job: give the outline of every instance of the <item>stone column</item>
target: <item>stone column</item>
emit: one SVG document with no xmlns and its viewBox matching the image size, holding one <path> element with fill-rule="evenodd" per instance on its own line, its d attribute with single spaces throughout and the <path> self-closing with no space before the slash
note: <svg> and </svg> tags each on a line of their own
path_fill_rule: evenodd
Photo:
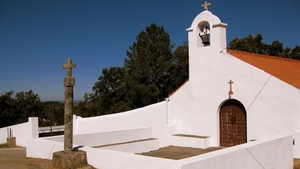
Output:
<svg viewBox="0 0 300 169">
<path fill-rule="evenodd" d="M 72 77 L 72 68 L 76 68 L 76 64 L 72 62 L 71 58 L 68 58 L 67 63 L 62 66 L 64 67 L 62 68 L 67 69 L 67 76 L 64 77 L 64 87 L 65 85 L 64 99 L 65 103 L 64 104 L 64 123 L 65 127 L 64 132 L 64 149 L 67 153 L 68 152 L 72 151 L 73 147 L 73 115 L 72 111 L 73 107 L 73 88 L 75 84 L 75 79 L 76 78 Z"/>
</svg>

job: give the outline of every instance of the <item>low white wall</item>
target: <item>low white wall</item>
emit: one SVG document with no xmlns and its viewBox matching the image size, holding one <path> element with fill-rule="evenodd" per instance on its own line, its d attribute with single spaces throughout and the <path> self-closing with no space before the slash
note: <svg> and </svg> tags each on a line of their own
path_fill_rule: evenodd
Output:
<svg viewBox="0 0 300 169">
<path fill-rule="evenodd" d="M 147 139 L 153 138 L 152 135 L 152 128 L 147 127 L 149 128 L 142 128 L 123 130 L 107 132 L 95 133 L 86 134 L 74 135 L 73 138 L 73 144 L 90 147 L 93 146 L 100 146 L 120 143 L 133 141 Z M 64 136 L 55 136 L 53 137 L 46 137 L 43 139 L 48 140 L 60 142 L 63 142 L 64 138 Z"/>
<path fill-rule="evenodd" d="M 27 140 L 26 151 L 26 157 L 38 158 L 47 159 L 52 159 L 52 155 L 54 152 L 61 151 L 64 149 L 64 143 L 48 140 L 46 140 L 42 138 L 38 139 L 29 139 Z"/>
<path fill-rule="evenodd" d="M 79 149 L 87 152 L 88 163 L 97 168 L 104 168 L 117 169 L 121 168 L 126 169 L 141 169 L 139 168 L 148 169 L 158 168 L 171 169 L 193 169 L 198 168 L 221 169 L 241 169 L 239 168 L 248 169 L 258 168 L 271 169 L 275 168 L 282 169 L 291 169 L 293 166 L 293 147 L 292 143 L 293 137 L 292 135 L 287 135 L 283 136 L 278 136 L 264 140 L 260 140 L 208 153 L 180 160 L 174 160 L 150 157 L 115 151 L 96 148 L 84 147 Z M 26 153 L 27 157 L 41 158 L 48 159 L 52 159 L 53 152 L 59 151 L 63 151 L 63 143 L 42 139 L 31 139 L 27 141 L 27 149 Z"/>
<path fill-rule="evenodd" d="M 215 169 L 260 169 L 289 169 L 293 168 L 293 149 L 292 142 L 293 138 L 291 134 L 287 136 L 279 136 L 266 140 L 257 141 L 237 146 L 216 151 L 198 156 L 192 157 L 181 161 L 181 163 L 177 168 L 186 169 L 204 168 Z"/>
<path fill-rule="evenodd" d="M 14 125 L 6 127 L 0 129 L 0 143 L 6 143 L 6 140 L 8 136 L 8 132 L 7 134 L 8 129 L 11 129 L 13 138 L 14 137 L 16 137 L 16 145 L 26 147 L 26 141 L 27 139 L 38 138 L 38 118 L 36 117 L 29 117 L 27 122 L 16 125 Z"/>
<path fill-rule="evenodd" d="M 298 131 L 294 133 L 294 141 L 293 139 L 294 147 L 293 145 L 294 151 L 294 158 L 300 158 L 300 130 L 298 130 Z"/>
<path fill-rule="evenodd" d="M 167 159 L 150 157 L 139 155 L 132 154 L 121 152 L 111 151 L 113 150 L 95 149 L 86 147 L 81 149 L 82 150 L 87 152 L 88 162 L 91 165 L 97 168 L 118 169 L 159 169 L 157 168 L 166 169 L 178 169 L 174 167 L 174 163 L 177 161 L 175 160 L 171 160 Z"/>
<path fill-rule="evenodd" d="M 163 102 L 157 103 L 152 105 L 137 109 L 125 112 L 114 114 L 95 117 L 87 118 L 78 118 L 74 120 L 74 126 L 73 128 L 74 134 L 82 134 L 102 132 L 120 130 L 128 129 L 146 127 L 161 126 L 167 124 L 167 119 L 166 104 L 167 104 L 164 100 Z"/>
</svg>

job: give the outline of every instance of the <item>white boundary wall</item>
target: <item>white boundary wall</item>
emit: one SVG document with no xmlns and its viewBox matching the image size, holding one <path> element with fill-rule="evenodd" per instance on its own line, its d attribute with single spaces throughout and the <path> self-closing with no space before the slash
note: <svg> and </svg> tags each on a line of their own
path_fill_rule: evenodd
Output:
<svg viewBox="0 0 300 169">
<path fill-rule="evenodd" d="M 174 160 L 150 157 L 115 151 L 96 148 L 84 147 L 79 149 L 87 152 L 88 163 L 97 168 L 104 168 L 117 169 L 121 168 L 126 169 L 141 169 L 139 168 L 148 169 L 160 168 L 169 169 L 193 169 L 198 168 L 221 169 L 239 169 L 241 168 L 245 169 L 262 168 L 267 169 L 271 168 L 290 169 L 293 167 L 293 147 L 292 143 L 293 137 L 292 135 L 283 135 L 270 138 L 264 140 L 260 140 L 224 149 L 180 160 Z M 63 150 L 63 143 L 59 142 L 42 139 L 32 139 L 27 141 L 27 150 L 26 155 L 29 157 L 51 159 L 54 152 Z"/>
<path fill-rule="evenodd" d="M 29 117 L 27 122 L 19 124 L 6 127 L 2 128 L 0 128 L 0 144 L 2 143 L 6 143 L 7 141 L 8 134 L 8 130 L 11 129 L 13 138 L 14 137 L 16 137 L 16 145 L 26 147 L 26 140 L 28 139 L 37 138 L 39 137 L 38 126 L 38 118 L 36 117 Z"/>
<path fill-rule="evenodd" d="M 164 101 L 159 103 L 153 104 L 145 107 L 115 114 L 101 116 L 88 118 L 73 118 L 73 134 L 84 134 L 102 132 L 131 129 L 136 128 L 163 126 L 167 124 L 167 103 L 168 102 Z"/>
</svg>

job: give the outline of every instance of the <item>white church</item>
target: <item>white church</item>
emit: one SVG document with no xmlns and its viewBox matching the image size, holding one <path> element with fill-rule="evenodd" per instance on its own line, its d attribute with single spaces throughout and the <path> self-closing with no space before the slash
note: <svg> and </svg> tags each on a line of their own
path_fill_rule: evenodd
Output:
<svg viewBox="0 0 300 169">
<path fill-rule="evenodd" d="M 204 168 L 215 169 L 266 168 L 291 169 L 293 165 L 293 158 L 300 158 L 300 61 L 262 55 L 226 49 L 226 23 L 222 23 L 220 19 L 207 9 L 209 4 L 205 2 L 203 11 L 195 17 L 190 27 L 186 29 L 188 34 L 189 52 L 189 80 L 162 102 L 126 112 L 96 117 L 84 118 L 73 116 L 73 139 L 74 147 L 80 146 L 80 150 L 87 152 L 88 163 L 97 168 L 108 168 L 112 169 L 125 168 L 151 168 L 181 169 Z M 224 146 L 228 148 L 204 154 L 179 160 L 175 160 L 143 156 L 136 154 L 165 147 L 170 145 L 201 148 Z M 26 141 L 27 157 L 51 159 L 54 152 L 63 150 L 63 136 L 30 139 Z"/>
</svg>

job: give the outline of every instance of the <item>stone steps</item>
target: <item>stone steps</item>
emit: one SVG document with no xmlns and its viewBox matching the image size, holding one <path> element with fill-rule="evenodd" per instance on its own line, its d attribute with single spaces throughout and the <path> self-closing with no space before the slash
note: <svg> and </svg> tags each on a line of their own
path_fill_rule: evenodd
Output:
<svg viewBox="0 0 300 169">
<path fill-rule="evenodd" d="M 153 150 L 159 149 L 159 140 L 154 138 L 148 138 L 150 139 L 136 140 L 128 142 L 124 142 L 115 144 L 103 145 L 99 146 L 95 146 L 92 148 L 98 148 L 111 150 L 123 152 L 130 153 L 138 153 L 147 152 Z"/>
<path fill-rule="evenodd" d="M 200 136 L 184 134 L 175 134 L 171 136 L 170 145 L 180 146 L 187 147 L 203 148 L 207 148 L 211 146 L 210 143 L 210 137 L 208 136 Z"/>
</svg>

